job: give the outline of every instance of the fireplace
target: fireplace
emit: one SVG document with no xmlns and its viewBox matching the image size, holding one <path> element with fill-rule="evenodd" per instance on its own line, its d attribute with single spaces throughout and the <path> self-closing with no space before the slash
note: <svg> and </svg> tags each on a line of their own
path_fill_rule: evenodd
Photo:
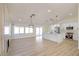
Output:
<svg viewBox="0 0 79 59">
<path fill-rule="evenodd" d="M 67 32 L 65 36 L 66 39 L 73 39 L 73 33 L 69 32 Z"/>
</svg>

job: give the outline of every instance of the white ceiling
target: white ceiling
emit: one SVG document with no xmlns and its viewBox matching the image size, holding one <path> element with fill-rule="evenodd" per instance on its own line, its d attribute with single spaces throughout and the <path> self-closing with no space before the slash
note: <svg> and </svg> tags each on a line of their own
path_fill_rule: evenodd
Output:
<svg viewBox="0 0 79 59">
<path fill-rule="evenodd" d="M 71 16 L 68 14 L 72 13 L 71 17 L 72 16 L 78 15 L 77 14 L 77 4 L 71 3 L 67 4 L 69 3 L 48 3 L 50 4 L 46 3 L 40 4 L 42 3 L 35 4 L 31 3 L 33 4 L 25 3 L 27 4 L 20 4 L 16 3 L 18 4 L 8 4 L 8 11 L 10 12 L 8 12 L 10 16 L 9 16 L 12 20 L 12 21 L 16 23 L 17 22 L 24 23 L 28 24 L 29 23 L 31 18 L 30 19 L 31 14 L 36 14 L 32 19 L 35 24 L 42 24 L 46 22 L 51 22 L 52 20 L 52 24 L 53 23 L 58 20 L 62 20 L 66 17 Z M 48 12 L 48 10 L 51 10 L 51 12 Z M 56 19 L 56 14 L 58 16 Z M 20 18 L 22 21 L 19 21 Z"/>
</svg>

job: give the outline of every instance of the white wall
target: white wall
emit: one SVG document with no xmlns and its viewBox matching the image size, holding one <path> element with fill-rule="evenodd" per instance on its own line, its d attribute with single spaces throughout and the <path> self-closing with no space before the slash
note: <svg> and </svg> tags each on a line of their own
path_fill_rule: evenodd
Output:
<svg viewBox="0 0 79 59">
<path fill-rule="evenodd" d="M 1 5 L 0 8 L 0 56 L 1 54 L 2 49 L 1 51 L 1 44 L 2 46 L 1 42 L 2 44 L 2 14 Z"/>
<path fill-rule="evenodd" d="M 3 31 L 4 19 L 4 11 L 3 13 L 4 9 L 3 11 L 4 7 L 3 9 L 3 4 L 0 4 L 0 55 L 4 55 L 5 54 L 4 45 L 4 40 Z"/>
<path fill-rule="evenodd" d="M 78 50 L 79 48 L 79 25 L 78 27 Z M 79 3 L 78 5 L 78 26 L 79 24 Z"/>
</svg>

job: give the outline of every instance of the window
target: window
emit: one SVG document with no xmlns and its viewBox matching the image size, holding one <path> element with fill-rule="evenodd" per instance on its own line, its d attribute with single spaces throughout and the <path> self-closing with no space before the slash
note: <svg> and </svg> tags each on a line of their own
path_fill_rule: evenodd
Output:
<svg viewBox="0 0 79 59">
<path fill-rule="evenodd" d="M 39 27 L 37 27 L 36 30 L 36 35 L 39 35 L 40 31 L 39 32 Z"/>
<path fill-rule="evenodd" d="M 19 34 L 19 27 L 18 26 L 14 26 L 14 34 Z"/>
<path fill-rule="evenodd" d="M 25 27 L 25 33 L 29 33 L 29 27 Z"/>
<path fill-rule="evenodd" d="M 42 27 L 40 27 L 39 32 L 40 30 L 40 35 L 42 35 Z"/>
<path fill-rule="evenodd" d="M 24 33 L 24 27 L 20 27 L 19 31 L 21 32 L 19 33 Z"/>
<path fill-rule="evenodd" d="M 42 27 L 36 27 L 36 34 L 37 36 L 41 36 L 42 34 Z"/>
<path fill-rule="evenodd" d="M 33 27 L 29 26 L 31 27 L 25 27 L 25 33 L 33 33 Z"/>
<path fill-rule="evenodd" d="M 29 33 L 33 33 L 33 27 L 30 27 L 29 29 Z"/>
<path fill-rule="evenodd" d="M 10 27 L 9 26 L 5 26 L 4 29 L 4 34 L 10 34 Z"/>
<path fill-rule="evenodd" d="M 42 42 L 42 27 L 36 27 L 36 41 L 38 42 Z"/>
<path fill-rule="evenodd" d="M 14 34 L 24 34 L 24 32 L 27 33 L 33 33 L 33 28 L 32 27 L 28 27 L 18 26 L 14 26 Z"/>
</svg>

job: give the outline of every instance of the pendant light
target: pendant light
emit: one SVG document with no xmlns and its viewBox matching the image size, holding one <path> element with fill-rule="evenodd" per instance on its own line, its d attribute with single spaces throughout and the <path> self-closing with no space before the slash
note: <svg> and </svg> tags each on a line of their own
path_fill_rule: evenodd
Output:
<svg viewBox="0 0 79 59">
<path fill-rule="evenodd" d="M 30 22 L 29 26 L 33 26 L 32 27 L 34 26 L 33 21 L 33 17 L 35 17 L 35 14 L 31 14 L 30 18 Z"/>
</svg>

